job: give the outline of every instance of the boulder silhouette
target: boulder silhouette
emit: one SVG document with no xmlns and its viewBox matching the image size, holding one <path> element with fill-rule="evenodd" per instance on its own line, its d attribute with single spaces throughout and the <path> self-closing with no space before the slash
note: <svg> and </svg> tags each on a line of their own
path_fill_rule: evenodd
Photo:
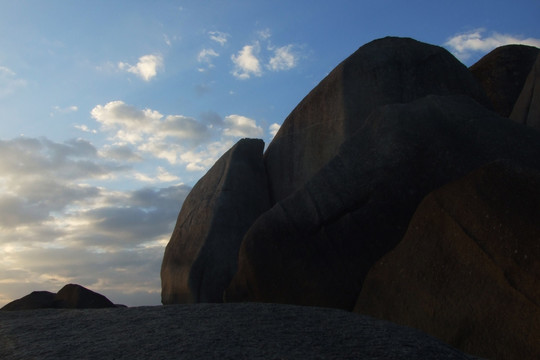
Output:
<svg viewBox="0 0 540 360">
<path fill-rule="evenodd" d="M 267 170 L 272 201 L 276 202 L 283 199 L 298 189 L 337 154 L 340 145 L 361 127 L 370 113 L 381 105 L 396 103 L 405 103 L 431 94 L 442 95 L 464 94 L 470 96 L 488 107 L 489 101 L 481 87 L 465 66 L 456 59 L 446 49 L 407 38 L 386 37 L 371 42 L 363 46 L 340 64 L 305 97 L 286 119 L 266 151 L 264 157 Z"/>
<path fill-rule="evenodd" d="M 540 56 L 539 54 L 527 78 L 524 86 L 515 104 L 510 117 L 514 121 L 530 126 L 535 129 L 540 131 Z"/>
<path fill-rule="evenodd" d="M 262 156 L 265 142 L 257 139 L 242 139 L 223 155 L 207 173 L 199 180 L 183 203 L 174 231 L 166 248 L 161 269 L 162 291 L 162 304 L 201 302 L 222 302 L 223 292 L 236 272 L 239 247 L 243 236 L 252 223 L 261 213 L 269 208 L 268 188 Z"/>
<path fill-rule="evenodd" d="M 117 307 L 104 296 L 77 284 L 67 284 L 55 294 L 47 291 L 35 291 L 30 294 L 6 304 L 1 310 L 15 311 L 18 310 L 27 310 L 49 308 L 75 308 L 79 309 L 88 308 L 98 308 Z"/>
<path fill-rule="evenodd" d="M 481 84 L 491 102 L 493 109 L 503 117 L 509 117 L 516 101 L 520 94 L 531 69 L 540 51 L 538 48 L 524 45 L 507 45 L 496 48 L 470 67 L 470 70 L 474 76 Z"/>
<path fill-rule="evenodd" d="M 3 306 L 0 310 L 12 311 L 23 310 L 29 310 L 47 308 L 55 308 L 55 293 L 50 292 L 46 291 L 33 291 L 33 292 L 19 299 L 13 301 Z"/>
<path fill-rule="evenodd" d="M 495 114 L 467 96 L 428 96 L 410 103 L 381 106 L 368 117 L 361 128 L 341 146 L 336 156 L 298 190 L 288 197 L 280 201 L 256 220 L 244 237 L 239 255 L 239 268 L 225 294 L 226 301 L 258 301 L 334 307 L 352 310 L 366 275 L 373 264 L 389 251 L 402 239 L 412 216 L 421 200 L 430 192 L 489 162 L 502 158 L 516 161 L 533 168 L 540 169 L 540 133 Z"/>
<path fill-rule="evenodd" d="M 431 193 L 422 202 L 415 213 L 404 238 L 394 250 L 382 258 L 369 272 L 356 305 L 355 311 L 420 329 L 468 353 L 491 359 L 537 359 L 540 354 L 540 248 L 540 172 L 503 161 L 486 165 L 462 178 Z"/>
</svg>

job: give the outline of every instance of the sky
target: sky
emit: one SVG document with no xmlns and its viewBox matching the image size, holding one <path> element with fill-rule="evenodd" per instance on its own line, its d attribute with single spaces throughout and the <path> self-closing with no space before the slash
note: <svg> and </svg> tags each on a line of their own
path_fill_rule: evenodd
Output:
<svg viewBox="0 0 540 360">
<path fill-rule="evenodd" d="M 160 265 L 183 201 L 193 186 L 225 151 L 242 137 L 261 138 L 268 144 L 288 114 L 334 67 L 368 41 L 387 36 L 409 37 L 446 48 L 468 67 L 497 46 L 518 42 L 540 47 L 540 0 L 397 1 L 391 0 L 200 1 L 78 0 L 0 0 L 0 307 L 35 290 L 57 291 L 67 283 L 77 283 L 107 296 L 113 302 L 133 306 L 160 304 Z"/>
</svg>

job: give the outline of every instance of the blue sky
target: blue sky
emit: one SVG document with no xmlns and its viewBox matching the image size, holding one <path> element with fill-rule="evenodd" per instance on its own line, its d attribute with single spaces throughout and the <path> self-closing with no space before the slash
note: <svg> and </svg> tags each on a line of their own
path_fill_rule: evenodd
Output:
<svg viewBox="0 0 540 360">
<path fill-rule="evenodd" d="M 371 1 L 133 1 L 24 0 L 0 2 L 0 306 L 34 290 L 58 291 L 67 282 L 78 283 L 108 296 L 114 302 L 130 305 L 154 305 L 160 302 L 159 270 L 162 256 L 182 203 L 189 190 L 222 153 L 242 137 L 258 137 L 267 143 L 298 102 L 341 61 L 366 42 L 389 35 L 408 37 L 445 47 L 468 66 L 497 46 L 520 42 L 540 47 L 540 1 L 456 1 L 452 2 L 375 0 Z"/>
</svg>

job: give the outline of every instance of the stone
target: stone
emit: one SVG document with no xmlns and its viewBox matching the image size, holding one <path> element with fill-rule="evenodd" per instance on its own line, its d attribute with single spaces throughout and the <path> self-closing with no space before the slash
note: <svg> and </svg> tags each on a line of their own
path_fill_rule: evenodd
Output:
<svg viewBox="0 0 540 360">
<path fill-rule="evenodd" d="M 57 309 L 66 308 L 74 308 L 79 309 L 117 307 L 112 302 L 102 295 L 77 284 L 67 284 L 55 294 L 47 291 L 35 291 L 30 294 L 6 304 L 1 310 L 15 311 L 22 310 L 27 310 L 51 308 Z"/>
<path fill-rule="evenodd" d="M 529 126 L 537 130 L 540 130 L 540 56 L 539 54 L 528 76 L 522 91 L 517 100 L 511 113 L 510 118 L 515 121 Z"/>
<path fill-rule="evenodd" d="M 467 96 L 428 96 L 406 104 L 396 104 L 379 107 L 366 120 L 364 126 L 342 145 L 337 155 L 295 193 L 280 201 L 256 220 L 244 237 L 239 255 L 239 268 L 225 294 L 226 301 L 251 301 L 272 302 L 353 309 L 365 277 L 371 267 L 403 238 L 410 220 L 421 200 L 430 192 L 489 162 L 502 158 L 517 162 L 540 170 L 540 133 L 495 114 Z"/>
<path fill-rule="evenodd" d="M 272 202 L 280 201 L 298 189 L 332 158 L 336 155 L 341 144 L 363 126 L 366 119 L 373 110 L 382 105 L 396 103 L 405 103 L 431 94 L 442 95 L 465 94 L 488 106 L 489 101 L 481 87 L 464 65 L 456 59 L 446 49 L 407 38 L 389 37 L 373 41 L 363 46 L 340 64 L 303 99 L 286 119 L 266 151 L 264 156 L 267 169 Z"/>
<path fill-rule="evenodd" d="M 396 359 L 421 360 L 470 360 L 474 358 L 417 330 L 373 318 L 339 310 L 285 305 L 247 303 L 243 304 L 197 304 L 72 311 L 46 310 L 38 312 L 0 312 L 0 359 L 5 360 L 34 359 L 149 359 L 157 360 L 184 359 L 245 359 L 256 360 L 279 359 L 355 359 L 378 360 Z"/>
<path fill-rule="evenodd" d="M 33 291 L 33 292 L 19 299 L 13 301 L 3 306 L 0 310 L 11 311 L 26 310 L 48 308 L 55 308 L 55 293 L 50 292 L 46 291 Z"/>
<path fill-rule="evenodd" d="M 489 164 L 429 194 L 418 208 L 403 239 L 395 249 L 380 260 L 369 272 L 354 311 L 420 329 L 468 353 L 491 359 L 534 359 L 540 355 L 540 225 L 540 172 L 503 161 Z"/>
<path fill-rule="evenodd" d="M 242 139 L 223 155 L 207 173 L 197 183 L 186 198 L 180 211 L 174 231 L 166 248 L 161 268 L 162 304 L 201 302 L 222 302 L 223 292 L 236 272 L 239 247 L 245 233 L 257 217 L 270 206 L 269 202 L 265 168 L 262 157 L 265 142 L 257 139 Z"/>
<path fill-rule="evenodd" d="M 74 308 L 79 309 L 116 307 L 112 302 L 103 295 L 102 295 L 77 284 L 68 284 L 58 291 L 55 297 L 55 308 Z"/>
<path fill-rule="evenodd" d="M 496 48 L 470 67 L 470 71 L 480 83 L 485 91 L 495 111 L 500 115 L 504 117 L 509 117 L 516 101 L 520 94 L 530 71 L 536 58 L 540 52 L 539 48 L 523 45 L 507 45 Z"/>
</svg>

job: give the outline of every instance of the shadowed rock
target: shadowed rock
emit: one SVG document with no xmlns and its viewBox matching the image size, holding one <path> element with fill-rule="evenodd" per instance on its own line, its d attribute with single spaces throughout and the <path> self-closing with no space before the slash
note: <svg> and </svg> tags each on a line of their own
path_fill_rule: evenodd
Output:
<svg viewBox="0 0 540 360">
<path fill-rule="evenodd" d="M 389 37 L 373 41 L 363 46 L 340 64 L 305 97 L 286 119 L 265 153 L 265 162 L 268 174 L 271 195 L 274 202 L 281 200 L 297 190 L 337 153 L 340 145 L 360 128 L 370 113 L 379 106 L 394 103 L 405 103 L 431 94 L 444 95 L 465 94 L 484 104 L 489 104 L 484 92 L 466 67 L 443 48 L 404 38 Z"/>
<path fill-rule="evenodd" d="M 494 110 L 500 115 L 504 117 L 509 117 L 516 101 L 522 90 L 528 75 L 540 51 L 537 47 L 521 45 L 507 45 L 495 49 L 486 55 L 471 67 L 470 70 L 474 76 L 481 84 L 490 100 Z"/>
<path fill-rule="evenodd" d="M 239 269 L 226 293 L 227 301 L 259 301 L 335 307 L 352 310 L 366 274 L 372 265 L 395 246 L 402 238 L 413 214 L 421 200 L 431 191 L 466 174 L 482 165 L 500 158 L 511 159 L 540 170 L 540 134 L 497 115 L 465 96 L 446 97 L 429 96 L 410 103 L 382 106 L 371 114 L 356 134 L 343 144 L 335 157 L 295 193 L 279 202 L 257 219 L 244 238 L 239 256 Z"/>
<path fill-rule="evenodd" d="M 269 207 L 267 183 L 262 157 L 265 142 L 255 139 L 242 139 L 221 157 L 207 173 L 194 187 L 184 202 L 171 238 L 166 248 L 161 269 L 162 291 L 162 304 L 201 302 L 221 302 L 223 293 L 236 271 L 237 265 L 238 251 L 244 234 L 258 216 Z"/>
<path fill-rule="evenodd" d="M 79 285 L 73 284 L 67 284 L 56 294 L 46 291 L 35 291 L 30 294 L 6 304 L 1 310 L 7 310 L 11 311 L 50 308 L 75 308 L 79 309 L 88 308 L 98 308 L 117 307 L 104 296 Z"/>
<path fill-rule="evenodd" d="M 151 307 L 73 311 L 0 312 L 0 359 L 5 360 L 38 359 L 147 359 L 159 360 L 182 359 L 248 359 L 252 360 L 283 359 L 348 359 L 383 360 L 393 359 L 412 360 L 469 360 L 473 358 L 419 331 L 369 317 L 338 310 L 270 304 L 194 304 Z"/>
<path fill-rule="evenodd" d="M 540 55 L 539 55 L 528 76 L 522 91 L 514 106 L 513 110 L 510 116 L 511 119 L 515 121 L 529 126 L 538 130 L 540 130 Z"/>
<path fill-rule="evenodd" d="M 540 195 L 540 171 L 520 167 L 507 162 L 497 162 L 483 167 L 458 180 L 431 193 L 422 202 L 415 213 L 404 238 L 394 250 L 382 258 L 369 272 L 356 305 L 355 311 L 417 328 L 469 353 L 492 359 L 534 359 L 540 355 Z"/>
</svg>

